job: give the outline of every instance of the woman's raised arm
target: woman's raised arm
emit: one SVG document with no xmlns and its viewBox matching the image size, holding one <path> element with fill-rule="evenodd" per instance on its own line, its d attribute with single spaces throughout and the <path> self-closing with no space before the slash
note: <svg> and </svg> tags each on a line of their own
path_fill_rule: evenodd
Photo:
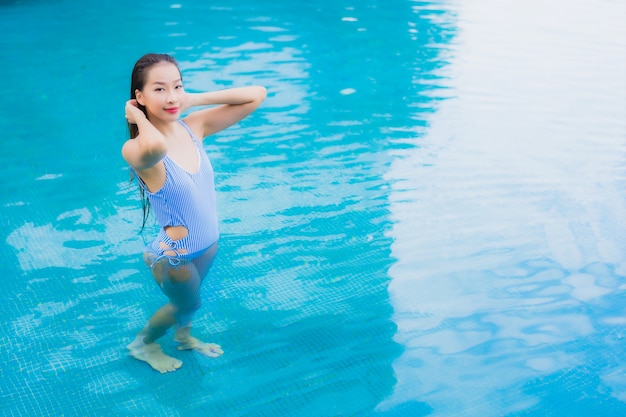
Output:
<svg viewBox="0 0 626 417">
<path fill-rule="evenodd" d="M 203 138 L 220 131 L 242 120 L 254 111 L 263 101 L 266 97 L 267 92 L 265 88 L 261 86 L 249 86 L 202 93 L 188 93 L 187 107 L 211 105 L 217 105 L 217 106 L 197 111 L 188 115 L 184 120 L 196 134 L 200 134 L 202 139 Z"/>
<path fill-rule="evenodd" d="M 127 101 L 125 109 L 128 122 L 137 125 L 139 133 L 135 138 L 127 140 L 122 148 L 122 154 L 127 163 L 133 167 L 140 170 L 149 168 L 153 166 L 163 158 L 167 152 L 167 145 L 163 134 L 148 120 L 143 112 L 137 107 L 137 103 L 135 99 Z"/>
</svg>

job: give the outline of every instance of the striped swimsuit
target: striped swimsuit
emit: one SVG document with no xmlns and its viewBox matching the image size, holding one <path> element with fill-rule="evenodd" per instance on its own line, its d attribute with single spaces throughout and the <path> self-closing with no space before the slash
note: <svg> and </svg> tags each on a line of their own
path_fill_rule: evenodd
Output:
<svg viewBox="0 0 626 417">
<path fill-rule="evenodd" d="M 167 258 L 171 266 L 176 266 L 183 260 L 191 260 L 198 256 L 217 241 L 219 236 L 213 170 L 209 159 L 202 147 L 200 142 L 193 134 L 188 126 L 181 120 L 181 124 L 188 132 L 196 146 L 199 160 L 199 165 L 197 173 L 190 173 L 180 166 L 167 155 L 162 159 L 166 173 L 166 180 L 162 188 L 154 193 L 149 192 L 147 188 L 135 172 L 140 184 L 144 189 L 161 229 L 156 239 L 146 248 L 153 256 L 152 264 L 161 259 Z M 181 240 L 173 240 L 164 232 L 167 226 L 185 226 L 189 234 Z M 164 251 L 173 251 L 175 255 L 165 255 Z M 168 247 L 164 250 L 160 244 L 162 242 Z M 181 253 L 180 249 L 185 249 L 186 253 Z"/>
</svg>

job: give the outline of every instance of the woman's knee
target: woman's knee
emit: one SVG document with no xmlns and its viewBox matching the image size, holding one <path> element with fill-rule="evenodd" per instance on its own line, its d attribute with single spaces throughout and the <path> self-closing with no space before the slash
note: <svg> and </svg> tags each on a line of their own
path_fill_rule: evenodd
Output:
<svg viewBox="0 0 626 417">
<path fill-rule="evenodd" d="M 185 297 L 177 301 L 179 301 L 176 305 L 176 307 L 180 313 L 184 314 L 188 314 L 193 313 L 201 307 L 202 303 L 199 293 L 195 292 L 189 294 Z"/>
<path fill-rule="evenodd" d="M 187 326 L 191 323 L 194 313 L 199 309 L 201 305 L 201 301 L 199 300 L 196 302 L 198 303 L 180 306 L 179 306 L 174 316 L 176 320 L 176 322 L 179 327 L 183 327 Z"/>
</svg>

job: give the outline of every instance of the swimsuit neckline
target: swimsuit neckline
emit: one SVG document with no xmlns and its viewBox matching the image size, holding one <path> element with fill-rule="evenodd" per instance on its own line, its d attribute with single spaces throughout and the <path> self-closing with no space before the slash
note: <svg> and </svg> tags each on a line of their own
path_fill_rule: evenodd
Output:
<svg viewBox="0 0 626 417">
<path fill-rule="evenodd" d="M 188 174 L 193 176 L 198 174 L 201 170 L 201 159 L 200 150 L 198 145 L 197 140 L 189 128 L 184 121 L 180 120 L 179 119 L 179 123 L 184 127 L 190 138 L 196 150 L 197 162 L 197 170 L 194 172 L 189 171 L 172 158 L 167 154 L 164 156 L 175 164 L 181 169 Z"/>
</svg>

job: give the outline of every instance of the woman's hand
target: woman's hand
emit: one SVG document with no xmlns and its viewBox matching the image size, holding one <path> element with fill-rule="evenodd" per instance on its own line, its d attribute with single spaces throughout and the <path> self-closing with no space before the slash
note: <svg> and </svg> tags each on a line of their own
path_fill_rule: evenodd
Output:
<svg viewBox="0 0 626 417">
<path fill-rule="evenodd" d="M 185 91 L 179 96 L 179 105 L 181 113 L 194 106 L 193 102 L 192 104 L 192 99 L 193 93 L 189 93 Z"/>
<path fill-rule="evenodd" d="M 136 124 L 140 120 L 146 119 L 146 117 L 142 110 L 139 109 L 136 99 L 131 99 L 126 102 L 125 109 L 125 116 L 129 124 Z"/>
</svg>

